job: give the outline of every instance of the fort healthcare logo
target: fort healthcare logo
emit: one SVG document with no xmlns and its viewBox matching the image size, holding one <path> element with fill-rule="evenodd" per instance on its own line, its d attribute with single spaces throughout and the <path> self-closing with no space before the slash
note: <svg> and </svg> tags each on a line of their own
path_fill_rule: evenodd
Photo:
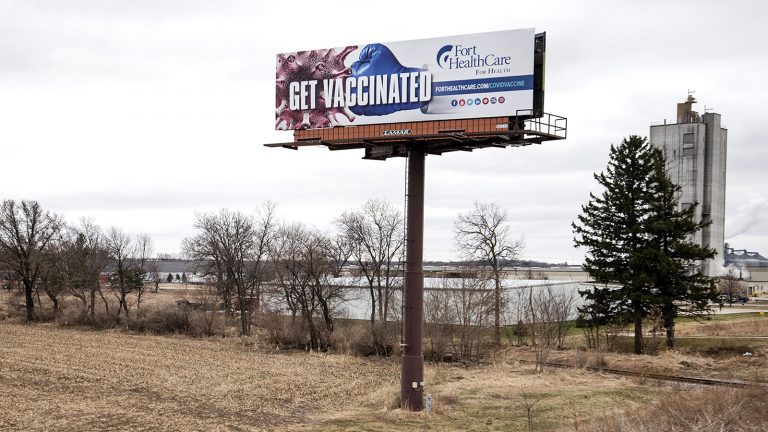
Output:
<svg viewBox="0 0 768 432">
<path fill-rule="evenodd" d="M 511 63 L 511 56 L 499 56 L 494 53 L 485 53 L 478 49 L 477 45 L 469 46 L 464 46 L 458 45 L 445 45 L 438 50 L 436 57 L 437 63 L 441 68 L 453 70 L 457 69 L 476 68 L 495 66 L 509 66 Z"/>
</svg>

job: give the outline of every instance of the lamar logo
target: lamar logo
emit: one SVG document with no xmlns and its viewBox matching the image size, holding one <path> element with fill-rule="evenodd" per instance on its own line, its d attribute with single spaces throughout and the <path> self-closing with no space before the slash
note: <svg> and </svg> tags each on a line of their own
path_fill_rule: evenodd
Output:
<svg viewBox="0 0 768 432">
<path fill-rule="evenodd" d="M 411 129 L 403 129 L 401 130 L 385 130 L 383 131 L 383 135 L 387 136 L 388 135 L 410 135 L 411 133 Z"/>
</svg>

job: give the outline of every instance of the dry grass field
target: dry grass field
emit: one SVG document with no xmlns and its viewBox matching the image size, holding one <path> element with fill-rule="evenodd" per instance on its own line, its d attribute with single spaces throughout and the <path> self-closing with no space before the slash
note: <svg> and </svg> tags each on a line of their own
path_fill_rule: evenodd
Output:
<svg viewBox="0 0 768 432">
<path fill-rule="evenodd" d="M 427 364 L 426 371 L 427 392 L 434 396 L 432 415 L 396 410 L 399 385 L 399 359 L 364 358 L 343 354 L 320 354 L 297 351 L 276 351 L 262 338 L 195 338 L 184 336 L 158 336 L 121 329 L 98 331 L 49 323 L 28 325 L 0 313 L 0 431 L 173 430 L 318 430 L 325 431 L 456 430 L 529 430 L 526 406 L 534 405 L 531 411 L 532 431 L 659 430 L 626 425 L 659 422 L 657 411 L 671 407 L 670 419 L 683 418 L 677 413 L 703 407 L 696 415 L 705 423 L 728 409 L 730 422 L 768 404 L 768 393 L 747 396 L 687 387 L 583 371 L 579 366 L 596 366 L 664 374 L 768 382 L 768 318 L 755 314 L 722 318 L 701 322 L 682 322 L 678 327 L 680 350 L 645 357 L 619 353 L 597 353 L 575 349 L 551 351 L 550 361 L 572 364 L 578 368 L 534 373 L 532 364 L 517 361 L 534 359 L 531 348 L 510 348 L 494 354 L 484 365 Z M 144 307 L 177 307 L 172 303 L 181 298 L 194 298 L 194 287 L 163 284 L 159 293 L 146 292 Z M 6 307 L 19 299 L 0 291 L 0 304 Z M 569 337 L 580 347 L 582 335 L 576 332 Z M 674 406 L 677 400 L 688 400 L 691 406 Z M 748 426 L 737 430 L 767 430 Z M 742 356 L 747 349 L 755 355 Z"/>
<path fill-rule="evenodd" d="M 398 360 L 363 359 L 340 354 L 280 353 L 244 345 L 236 339 L 198 339 L 130 334 L 113 331 L 88 331 L 45 324 L 25 325 L 5 321 L 0 323 L 0 431 L 52 430 L 63 431 L 108 430 L 402 430 L 413 428 L 432 430 L 526 430 L 525 398 L 537 402 L 532 413 L 537 430 L 564 428 L 568 431 L 601 413 L 636 408 L 668 393 L 671 388 L 579 371 L 557 371 L 534 375 L 529 367 L 499 358 L 490 365 L 472 367 L 428 365 L 426 373 L 428 391 L 434 395 L 434 409 L 431 417 L 395 410 L 399 371 Z"/>
<path fill-rule="evenodd" d="M 202 287 L 202 285 L 174 283 L 160 283 L 158 292 L 156 293 L 151 289 L 146 290 L 144 295 L 143 304 L 151 306 L 158 306 L 172 304 L 176 301 L 182 299 L 187 299 L 191 301 L 195 301 L 195 295 Z"/>
<path fill-rule="evenodd" d="M 757 313 L 743 314 L 732 317 L 726 320 L 716 320 L 700 322 L 688 322 L 678 325 L 677 334 L 679 336 L 712 337 L 710 336 L 727 337 L 768 337 L 768 314 L 764 315 L 760 315 Z"/>
<path fill-rule="evenodd" d="M 730 347 L 710 347 L 711 354 L 700 354 L 685 352 L 685 350 L 668 351 L 664 350 L 655 355 L 636 356 L 631 354 L 611 352 L 597 353 L 593 351 L 567 350 L 560 351 L 554 350 L 547 356 L 550 362 L 581 367 L 609 368 L 633 372 L 697 378 L 705 378 L 762 383 L 768 383 L 768 349 L 751 347 L 743 348 L 740 344 Z M 515 355 L 519 358 L 534 361 L 535 357 L 533 349 L 526 347 L 514 349 Z M 747 356 L 741 354 L 746 348 L 753 355 Z"/>
<path fill-rule="evenodd" d="M 397 378 L 395 362 L 371 361 L 341 355 L 319 355 L 296 352 L 287 354 L 258 352 L 245 348 L 235 340 L 198 340 L 130 334 L 107 331 L 96 332 L 61 328 L 50 325 L 24 325 L 0 323 L 0 422 L 0 430 L 56 430 L 60 431 L 113 430 L 234 430 L 289 429 L 298 424 L 310 424 L 322 419 L 325 413 L 342 411 L 381 390 L 391 388 Z"/>
</svg>

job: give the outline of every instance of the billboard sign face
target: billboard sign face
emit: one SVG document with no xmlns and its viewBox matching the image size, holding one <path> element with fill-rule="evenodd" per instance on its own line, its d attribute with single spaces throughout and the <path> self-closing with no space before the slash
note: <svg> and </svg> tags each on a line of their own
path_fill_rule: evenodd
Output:
<svg viewBox="0 0 768 432">
<path fill-rule="evenodd" d="M 306 129 L 388 123 L 512 116 L 520 110 L 533 110 L 534 56 L 534 28 L 379 44 L 372 44 L 278 54 L 276 78 L 276 130 Z"/>
</svg>

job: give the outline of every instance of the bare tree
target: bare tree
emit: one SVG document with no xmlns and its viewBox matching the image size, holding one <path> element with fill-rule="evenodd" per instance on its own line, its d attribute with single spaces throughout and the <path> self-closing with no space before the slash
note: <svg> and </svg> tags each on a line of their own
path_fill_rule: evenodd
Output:
<svg viewBox="0 0 768 432">
<path fill-rule="evenodd" d="M 576 293 L 550 285 L 538 287 L 528 287 L 524 289 L 527 293 L 527 297 L 524 308 L 525 314 L 525 324 L 534 349 L 536 360 L 536 367 L 538 371 L 543 371 L 551 350 L 562 347 L 567 331 L 567 322 L 573 318 Z"/>
<path fill-rule="evenodd" d="M 523 247 L 523 240 L 514 241 L 510 239 L 509 228 L 507 224 L 507 211 L 492 203 L 483 203 L 475 201 L 473 209 L 468 212 L 459 214 L 455 222 L 455 240 L 458 250 L 468 259 L 488 268 L 491 273 L 494 284 L 494 313 L 495 343 L 500 346 L 501 340 L 501 317 L 503 313 L 503 302 L 501 282 L 502 278 L 502 268 L 505 262 L 509 262 L 515 259 Z"/>
<path fill-rule="evenodd" d="M 563 348 L 564 342 L 568 332 L 569 322 L 575 319 L 576 313 L 575 307 L 576 303 L 577 293 L 566 288 L 560 287 L 554 287 L 550 286 L 548 289 L 548 296 L 550 300 L 548 319 L 555 323 L 556 335 L 555 339 L 557 348 Z"/>
<path fill-rule="evenodd" d="M 130 236 L 118 227 L 111 226 L 106 235 L 106 246 L 111 259 L 111 263 L 114 268 L 110 278 L 110 288 L 117 298 L 119 303 L 116 318 L 119 319 L 120 312 L 124 310 L 128 316 L 128 309 L 126 297 L 132 290 L 135 283 L 130 270 L 131 258 L 134 252 Z M 105 304 L 108 309 L 107 301 Z"/>
<path fill-rule="evenodd" d="M 140 304 L 141 295 L 144 290 L 144 277 L 146 273 L 146 265 L 152 250 L 151 238 L 145 234 L 140 234 L 134 237 L 116 227 L 111 227 L 107 232 L 105 244 L 111 259 L 111 263 L 114 268 L 110 280 L 110 285 L 112 292 L 118 300 L 118 309 L 114 319 L 116 324 L 122 311 L 124 311 L 127 319 L 129 313 L 128 294 L 135 292 L 137 296 L 137 303 Z"/>
<path fill-rule="evenodd" d="M 282 288 L 287 307 L 291 312 L 294 319 L 298 315 L 306 326 L 309 338 L 309 345 L 312 350 L 318 349 L 320 345 L 320 332 L 314 319 L 319 305 L 313 291 L 313 272 L 318 271 L 314 268 L 319 262 L 317 245 L 311 235 L 303 226 L 297 224 L 282 227 L 279 231 L 272 254 L 277 280 Z"/>
<path fill-rule="evenodd" d="M 234 310 L 232 306 L 233 292 L 233 285 L 226 278 L 226 266 L 222 239 L 219 233 L 220 229 L 219 216 L 207 214 L 197 214 L 194 227 L 198 232 L 194 237 L 184 239 L 182 247 L 186 255 L 197 262 L 196 266 L 202 277 L 211 279 L 224 305 L 227 314 L 231 314 Z"/>
<path fill-rule="evenodd" d="M 240 309 L 240 331 L 243 336 L 250 335 L 252 313 L 259 308 L 261 301 L 261 288 L 268 276 L 266 264 L 268 248 L 274 234 L 274 205 L 266 202 L 258 212 L 255 218 L 236 211 L 221 210 L 218 215 L 199 214 L 194 226 L 198 232 L 195 236 L 184 241 L 184 249 L 188 255 L 197 260 L 203 271 L 203 276 L 213 276 L 226 307 L 231 310 L 233 295 Z"/>
<path fill-rule="evenodd" d="M 77 263 L 75 259 L 74 243 L 68 230 L 63 226 L 60 233 L 55 240 L 50 242 L 43 254 L 43 258 L 41 262 L 39 280 L 36 289 L 40 286 L 53 305 L 54 318 L 57 318 L 61 309 L 60 302 L 60 298 L 62 294 L 68 291 L 72 291 L 79 285 Z"/>
<path fill-rule="evenodd" d="M 153 284 L 155 293 L 158 293 L 159 289 L 159 285 L 162 280 L 160 273 L 160 258 L 156 258 L 148 260 L 147 265 L 148 277 L 149 281 Z"/>
<path fill-rule="evenodd" d="M 424 316 L 426 324 L 424 335 L 429 344 L 429 348 L 426 351 L 426 356 L 431 360 L 442 361 L 451 359 L 453 355 L 447 351 L 452 348 L 454 336 L 454 330 L 457 325 L 458 319 L 453 304 L 452 292 L 445 289 L 433 290 L 425 290 L 424 297 Z"/>
<path fill-rule="evenodd" d="M 91 249 L 93 226 L 89 221 L 84 220 L 81 227 L 73 227 L 65 224 L 61 226 L 60 233 L 55 240 L 51 242 L 44 254 L 43 264 L 41 268 L 40 285 L 53 304 L 54 313 L 58 315 L 60 308 L 60 298 L 62 294 L 67 293 L 81 301 L 81 316 L 86 317 L 90 307 L 95 301 L 95 292 L 89 297 L 88 292 L 98 285 L 98 278 L 101 271 L 108 263 L 108 256 L 103 248 Z M 92 271 L 95 263 L 97 267 L 96 271 Z M 98 255 L 98 262 L 93 261 Z"/>
<path fill-rule="evenodd" d="M 333 317 L 336 305 L 343 301 L 343 287 L 334 281 L 334 273 L 338 271 L 338 261 L 345 258 L 339 258 L 338 244 L 334 244 L 331 239 L 315 230 L 299 224 L 291 224 L 281 227 L 273 248 L 272 256 L 278 282 L 282 288 L 287 307 L 292 312 L 292 316 L 300 315 L 309 337 L 309 345 L 311 349 L 319 349 L 327 347 L 329 336 L 334 330 Z M 321 325 L 315 320 L 319 316 Z"/>
<path fill-rule="evenodd" d="M 429 340 L 433 354 L 442 359 L 457 359 L 468 360 L 481 357 L 483 348 L 488 342 L 486 335 L 493 313 L 493 291 L 487 289 L 485 279 L 475 277 L 478 271 L 471 266 L 459 271 L 462 277 L 441 279 L 441 288 L 426 290 L 425 295 L 425 318 L 428 324 L 425 335 Z"/>
<path fill-rule="evenodd" d="M 80 273 L 79 279 L 81 283 L 73 289 L 72 294 L 80 299 L 86 306 L 85 313 L 89 313 L 91 321 L 95 320 L 96 295 L 97 291 L 103 299 L 101 288 L 100 276 L 110 262 L 110 258 L 106 243 L 106 238 L 101 228 L 91 220 L 83 218 L 79 225 L 73 228 L 76 238 L 73 253 L 78 263 L 77 268 Z"/>
<path fill-rule="evenodd" d="M 193 328 L 199 329 L 204 336 L 214 336 L 218 321 L 219 323 L 221 314 L 217 313 L 220 297 L 215 284 L 206 283 L 193 290 L 191 296 L 194 302 L 191 316 L 191 320 L 194 325 Z"/>
<path fill-rule="evenodd" d="M 453 290 L 454 304 L 459 321 L 458 337 L 454 340 L 455 348 L 462 358 L 481 357 L 483 346 L 487 344 L 487 330 L 490 326 L 493 313 L 494 295 L 487 288 L 484 279 L 465 277 L 455 280 L 455 285 Z M 477 274 L 471 267 L 468 273 Z"/>
<path fill-rule="evenodd" d="M 508 341 L 516 346 L 522 346 L 528 342 L 529 332 L 527 321 L 529 317 L 527 301 L 529 292 L 525 287 L 521 288 L 516 287 L 509 290 L 508 295 L 504 297 L 506 310 L 503 319 L 507 319 L 506 325 L 511 325 L 513 330 L 507 333 Z"/>
<path fill-rule="evenodd" d="M 4 200 L 0 206 L 0 265 L 14 272 L 24 286 L 27 320 L 35 320 L 33 292 L 40 275 L 41 267 L 47 248 L 58 236 L 62 222 L 58 216 L 43 210 L 37 201 L 26 201 L 16 202 L 12 200 Z"/>
<path fill-rule="evenodd" d="M 140 313 L 140 308 L 143 295 L 146 289 L 146 278 L 150 268 L 151 256 L 153 252 L 153 244 L 151 238 L 148 234 L 143 233 L 136 235 L 135 240 L 136 246 L 135 265 L 140 276 L 140 281 L 137 282 L 135 290 L 137 314 Z"/>
<path fill-rule="evenodd" d="M 527 427 L 529 432 L 534 432 L 534 407 L 542 400 L 546 397 L 546 395 L 540 394 L 534 394 L 530 393 L 526 390 L 522 390 L 521 394 L 523 401 L 523 409 L 525 410 L 527 422 Z"/>
<path fill-rule="evenodd" d="M 729 305 L 733 304 L 734 300 L 747 295 L 747 290 L 742 281 L 740 276 L 733 267 L 728 267 L 725 274 L 719 279 L 719 288 L 721 293 L 725 298 Z"/>
<path fill-rule="evenodd" d="M 342 234 L 327 237 L 327 246 L 326 246 L 331 275 L 333 278 L 339 278 L 342 274 L 343 268 L 352 255 L 353 245 L 348 237 Z"/>
<path fill-rule="evenodd" d="M 92 319 L 95 306 L 95 293 L 100 290 L 99 281 L 100 274 L 109 263 L 110 259 L 108 252 L 105 248 L 103 236 L 100 229 L 89 220 L 83 219 L 79 226 L 70 226 L 62 223 L 60 233 L 55 240 L 51 242 L 44 255 L 43 264 L 41 268 L 40 285 L 53 304 L 54 311 L 57 316 L 61 308 L 59 301 L 62 294 L 66 293 L 81 301 L 81 315 L 84 319 L 90 311 Z"/>
<path fill-rule="evenodd" d="M 331 237 L 324 235 L 319 235 L 318 247 L 320 248 L 319 261 L 312 273 L 314 295 L 318 300 L 324 323 L 329 332 L 333 332 L 334 328 L 333 318 L 339 305 L 345 301 L 345 284 L 340 278 L 341 268 L 349 257 L 350 250 L 345 248 L 346 244 L 341 236 Z"/>
<path fill-rule="evenodd" d="M 402 258 L 404 242 L 403 215 L 386 200 L 367 200 L 360 210 L 344 212 L 337 220 L 336 224 L 347 239 L 351 248 L 351 257 L 357 264 L 368 285 L 371 304 L 370 322 L 373 330 L 377 319 L 383 323 L 387 322 L 393 302 L 394 295 L 400 287 L 397 278 L 402 266 Z"/>
</svg>

